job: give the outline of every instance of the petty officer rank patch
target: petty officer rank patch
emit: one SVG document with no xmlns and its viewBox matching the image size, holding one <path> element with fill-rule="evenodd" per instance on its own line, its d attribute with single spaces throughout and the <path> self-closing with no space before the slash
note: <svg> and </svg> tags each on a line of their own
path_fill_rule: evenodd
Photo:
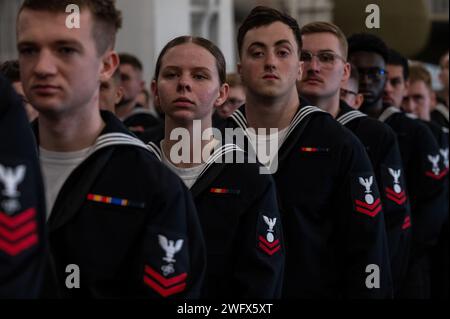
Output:
<svg viewBox="0 0 450 319">
<path fill-rule="evenodd" d="M 447 172 L 445 168 L 441 170 L 441 155 L 439 154 L 428 154 L 427 157 L 429 164 L 429 168 L 425 173 L 425 175 L 431 178 L 436 180 L 440 180 L 446 176 Z"/>
<path fill-rule="evenodd" d="M 354 210 L 358 213 L 373 217 L 377 216 L 382 210 L 382 205 L 378 190 L 377 184 L 375 178 L 373 174 L 366 174 L 361 174 L 352 176 L 351 181 L 352 201 L 353 199 Z"/>
<path fill-rule="evenodd" d="M 264 253 L 271 256 L 277 253 L 281 250 L 282 246 L 282 238 L 280 238 L 280 230 L 281 222 L 278 218 L 272 217 L 272 215 L 268 213 L 260 213 L 257 223 L 257 247 Z"/>
<path fill-rule="evenodd" d="M 385 189 L 380 191 L 382 192 L 384 191 L 387 199 L 393 202 L 398 205 L 404 205 L 407 201 L 407 196 L 405 184 L 403 176 L 403 171 L 401 167 L 396 167 L 392 166 L 388 167 L 383 165 L 381 168 L 382 172 L 383 184 Z"/>
<path fill-rule="evenodd" d="M 39 244 L 37 211 L 33 204 L 36 202 L 35 194 L 27 190 L 33 188 L 27 164 L 25 163 L 17 165 L 17 161 L 6 162 L 2 161 L 0 164 L 0 261 L 2 253 L 14 257 L 26 251 L 32 252 L 31 248 Z"/>
<path fill-rule="evenodd" d="M 151 244 L 146 247 L 147 250 L 145 255 L 146 261 L 143 274 L 143 281 L 145 285 L 159 295 L 166 298 L 182 292 L 186 290 L 186 285 L 188 278 L 188 253 L 187 242 L 184 238 L 173 233 L 164 233 L 160 231 L 154 231 L 150 237 Z"/>
</svg>

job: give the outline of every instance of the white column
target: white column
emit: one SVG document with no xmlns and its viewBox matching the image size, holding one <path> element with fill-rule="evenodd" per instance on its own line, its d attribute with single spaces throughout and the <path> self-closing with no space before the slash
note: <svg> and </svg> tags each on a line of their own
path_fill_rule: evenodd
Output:
<svg viewBox="0 0 450 319">
<path fill-rule="evenodd" d="M 0 63 L 6 61 L 6 60 L 17 59 L 16 38 L 16 17 L 22 1 L 20 0 L 0 0 Z"/>
<path fill-rule="evenodd" d="M 225 57 L 227 64 L 227 72 L 229 73 L 237 71 L 236 62 L 235 52 L 236 44 L 235 27 L 234 18 L 234 5 L 233 0 L 217 0 L 220 2 L 219 9 L 219 23 L 217 45 L 222 51 Z"/>
<path fill-rule="evenodd" d="M 174 1 L 162 0 L 117 0 L 117 8 L 122 11 L 123 17 L 123 27 L 118 36 L 116 48 L 118 52 L 127 52 L 136 56 L 141 60 L 144 66 L 144 76 L 148 87 L 153 76 L 155 63 L 159 53 L 166 43 L 176 36 L 190 34 L 190 19 L 189 0 L 178 0 Z"/>
</svg>

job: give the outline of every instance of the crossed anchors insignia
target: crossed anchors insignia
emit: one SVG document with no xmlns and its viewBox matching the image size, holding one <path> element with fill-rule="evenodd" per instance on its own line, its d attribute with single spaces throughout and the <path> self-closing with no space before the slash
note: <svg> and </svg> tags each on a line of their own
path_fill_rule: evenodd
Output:
<svg viewBox="0 0 450 319">
<path fill-rule="evenodd" d="M 446 168 L 449 168 L 449 148 L 444 148 L 446 149 L 440 149 L 440 153 L 442 156 L 444 164 Z"/>
<path fill-rule="evenodd" d="M 432 164 L 432 171 L 437 177 L 440 173 L 439 165 L 440 156 L 438 153 L 436 156 L 428 155 L 428 159 Z"/>
<path fill-rule="evenodd" d="M 390 174 L 394 179 L 394 183 L 393 188 L 395 192 L 395 193 L 399 194 L 402 191 L 401 186 L 399 180 L 399 179 L 401 175 L 401 171 L 400 169 L 396 170 L 395 170 L 391 168 L 388 169 Z"/>
<path fill-rule="evenodd" d="M 161 266 L 161 269 L 163 272 L 164 276 L 168 276 L 170 274 L 175 272 L 174 267 L 174 263 L 177 261 L 174 259 L 174 255 L 182 249 L 183 241 L 184 243 L 183 239 L 180 239 L 176 241 L 176 242 L 172 240 L 168 240 L 165 236 L 161 235 L 158 235 L 159 243 L 161 247 L 165 252 L 166 256 L 161 258 L 169 264 Z"/>
<path fill-rule="evenodd" d="M 6 167 L 0 164 L 0 182 L 4 184 L 4 189 L 2 192 L 2 194 L 9 199 L 7 199 L 1 202 L 1 204 L 4 209 L 8 214 L 12 214 L 20 209 L 20 204 L 17 199 L 21 193 L 17 190 L 18 186 L 23 180 L 25 176 L 26 170 L 26 166 L 24 165 L 17 166 L 16 168 Z"/>
<path fill-rule="evenodd" d="M 277 218 L 272 218 L 272 219 L 268 217 L 263 215 L 263 218 L 265 222 L 269 227 L 269 228 L 267 231 L 266 238 L 269 243 L 275 242 L 274 241 L 275 239 L 273 234 L 274 232 L 273 228 L 274 228 L 276 224 Z"/>
<path fill-rule="evenodd" d="M 366 203 L 369 204 L 369 205 L 374 203 L 374 198 L 372 194 L 371 187 L 373 183 L 373 176 L 371 176 L 367 179 L 365 179 L 361 177 L 359 177 L 359 183 L 366 188 L 365 193 L 366 193 L 365 198 Z"/>
</svg>

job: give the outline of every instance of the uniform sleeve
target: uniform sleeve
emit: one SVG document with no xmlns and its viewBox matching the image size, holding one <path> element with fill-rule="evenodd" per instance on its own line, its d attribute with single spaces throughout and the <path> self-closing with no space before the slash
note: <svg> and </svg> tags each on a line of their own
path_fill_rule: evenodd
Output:
<svg viewBox="0 0 450 319">
<path fill-rule="evenodd" d="M 340 189 L 337 202 L 337 209 L 340 209 L 338 221 L 340 234 L 337 238 L 342 241 L 339 245 L 342 250 L 337 258 L 342 258 L 343 283 L 345 298 L 369 299 L 374 298 L 388 298 L 392 296 L 392 284 L 387 242 L 382 205 L 376 180 L 366 151 L 357 139 L 351 136 L 342 153 L 343 161 L 342 178 L 344 182 Z"/>
<path fill-rule="evenodd" d="M 44 273 L 47 248 L 47 242 L 45 230 L 45 198 L 35 142 L 23 107 L 10 86 L 0 78 L 0 151 L 0 298 L 38 298 L 41 291 Z"/>
<path fill-rule="evenodd" d="M 438 144 L 431 132 L 429 128 L 424 125 L 420 125 L 420 129 L 416 130 L 416 134 L 415 138 L 417 154 L 413 155 L 411 168 L 417 174 L 412 174 L 414 179 L 408 183 L 411 187 L 411 205 L 414 248 L 413 254 L 417 257 L 423 254 L 428 247 L 435 244 L 439 235 L 448 207 L 448 203 L 445 196 L 446 171 L 441 158 Z"/>
<path fill-rule="evenodd" d="M 398 143 L 395 134 L 389 129 L 384 136 L 377 175 L 382 201 L 388 242 L 389 254 L 391 263 L 392 275 L 394 287 L 400 286 L 403 279 L 406 273 L 409 255 L 411 235 L 411 214 L 409 202 L 409 194 L 406 187 L 405 174 L 403 166 Z"/>
<path fill-rule="evenodd" d="M 281 222 L 281 218 L 277 203 L 275 185 L 274 181 L 270 175 L 262 175 L 259 177 L 269 180 L 263 192 L 254 200 L 252 204 L 242 217 L 234 245 L 237 252 L 234 275 L 236 282 L 236 287 L 237 297 L 242 298 L 269 299 L 277 299 L 281 297 L 281 292 L 283 279 L 284 263 L 284 246 Z"/>
<path fill-rule="evenodd" d="M 160 175 L 161 184 L 157 185 L 160 189 L 154 199 L 156 203 L 152 219 L 148 223 L 144 240 L 143 269 L 143 274 L 142 278 L 144 286 L 145 296 L 151 298 L 166 298 L 189 299 L 200 298 L 202 290 L 206 264 L 206 256 L 205 245 L 195 205 L 190 193 L 178 178 L 161 165 L 162 174 Z"/>
</svg>

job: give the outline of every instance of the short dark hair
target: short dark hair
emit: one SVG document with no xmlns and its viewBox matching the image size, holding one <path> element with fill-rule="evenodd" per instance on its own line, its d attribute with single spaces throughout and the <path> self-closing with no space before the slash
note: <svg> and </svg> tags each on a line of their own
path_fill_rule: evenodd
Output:
<svg viewBox="0 0 450 319">
<path fill-rule="evenodd" d="M 11 83 L 20 82 L 20 69 L 19 64 L 17 60 L 10 60 L 12 61 L 7 61 L 1 64 L 0 67 L 0 73 L 4 75 Z"/>
<path fill-rule="evenodd" d="M 405 81 L 408 80 L 409 76 L 409 67 L 408 60 L 402 55 L 398 52 L 393 49 L 389 49 L 389 54 L 387 64 L 391 65 L 400 66 L 402 67 L 403 75 Z"/>
<path fill-rule="evenodd" d="M 181 36 L 172 40 L 166 44 L 159 55 L 157 60 L 155 69 L 154 80 L 157 81 L 160 71 L 162 63 L 163 58 L 169 49 L 187 43 L 192 43 L 204 48 L 210 52 L 215 58 L 220 82 L 221 85 L 226 82 L 226 62 L 222 52 L 215 44 L 210 41 L 206 39 L 201 37 L 185 36 Z"/>
<path fill-rule="evenodd" d="M 385 43 L 381 38 L 373 34 L 365 33 L 352 34 L 348 39 L 349 49 L 349 57 L 356 52 L 362 51 L 375 53 L 381 55 L 385 62 L 387 64 L 389 54 L 387 45 Z"/>
<path fill-rule="evenodd" d="M 126 53 L 123 53 L 119 54 L 120 61 L 120 65 L 130 64 L 132 67 L 140 71 L 143 71 L 143 66 L 141 62 L 136 56 Z"/>
<path fill-rule="evenodd" d="M 299 53 L 302 48 L 302 41 L 301 37 L 300 28 L 296 20 L 292 17 L 275 9 L 263 6 L 256 6 L 250 13 L 246 18 L 240 27 L 238 33 L 237 42 L 239 54 L 241 57 L 241 53 L 245 35 L 249 30 L 263 26 L 266 26 L 278 21 L 283 23 L 287 25 L 292 31 L 297 42 Z"/>
<path fill-rule="evenodd" d="M 72 4 L 77 5 L 82 10 L 86 8 L 90 11 L 93 17 L 94 23 L 92 30 L 93 37 L 96 42 L 97 51 L 100 55 L 106 52 L 107 48 L 114 48 L 117 31 L 122 27 L 122 17 L 121 12 L 116 9 L 115 4 L 115 0 L 25 0 L 22 5 L 19 11 L 19 15 L 25 9 L 40 11 L 46 11 L 58 13 L 65 13 L 66 7 Z"/>
</svg>

